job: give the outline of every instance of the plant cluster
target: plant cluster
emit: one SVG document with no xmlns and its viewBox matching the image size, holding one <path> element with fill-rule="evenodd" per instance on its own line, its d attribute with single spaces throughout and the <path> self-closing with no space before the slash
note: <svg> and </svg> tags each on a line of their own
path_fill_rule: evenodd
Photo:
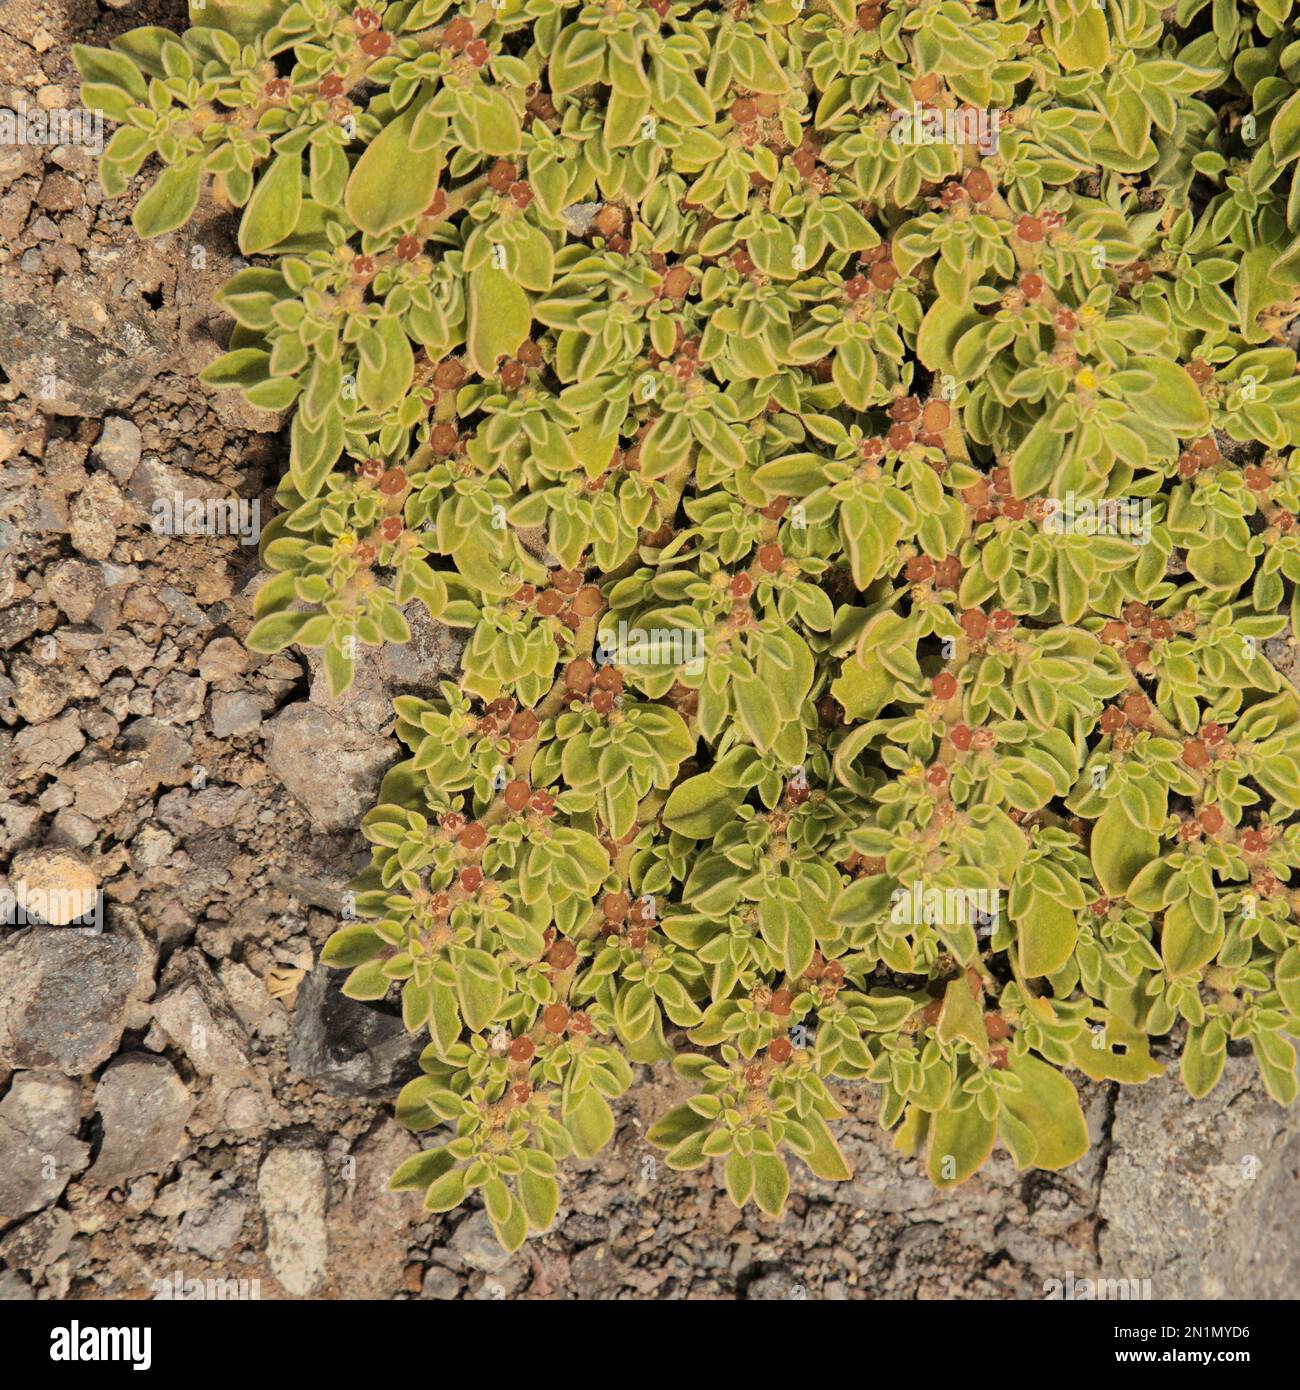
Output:
<svg viewBox="0 0 1300 1390">
<path fill-rule="evenodd" d="M 408 749 L 361 826 L 374 858 L 355 886 L 359 916 L 324 948 L 355 999 L 400 991 L 407 1028 L 428 1032 L 422 1075 L 397 1100 L 401 1121 L 438 1139 L 394 1176 L 439 1212 L 477 1191 L 509 1248 L 555 1215 L 558 1161 L 601 1149 L 635 1063 L 671 1062 L 690 1093 L 649 1131 L 674 1169 L 719 1163 L 731 1198 L 781 1212 L 792 1154 L 823 1179 L 850 1176 L 833 1134 L 836 1080 L 874 1084 L 882 1123 L 942 1188 L 969 1177 L 1001 1141 L 1019 1168 L 1068 1166 L 1089 1146 L 1072 1075 L 1136 1084 L 1162 1071 L 1150 1042 L 1176 1035 L 1187 1089 L 1208 1094 L 1231 1047 L 1251 1048 L 1271 1096 L 1295 1100 L 1300 954 L 1293 872 L 1300 863 L 1300 698 L 1263 654 L 1267 639 L 1293 639 L 1300 608 L 1300 375 L 1287 335 L 1300 309 L 1300 44 L 1289 37 L 1291 3 L 891 0 L 401 0 L 208 0 L 182 37 L 150 27 L 78 56 L 86 100 L 121 122 L 101 162 L 107 193 L 162 165 L 134 213 L 143 236 L 181 228 L 204 187 L 239 216 L 243 268 L 218 295 L 237 328 L 205 380 L 294 415 L 249 645 L 319 647 L 336 692 L 351 681 L 357 645 L 406 640 L 409 603 L 467 632 L 462 679 L 434 699 L 398 698 L 396 732 Z"/>
</svg>

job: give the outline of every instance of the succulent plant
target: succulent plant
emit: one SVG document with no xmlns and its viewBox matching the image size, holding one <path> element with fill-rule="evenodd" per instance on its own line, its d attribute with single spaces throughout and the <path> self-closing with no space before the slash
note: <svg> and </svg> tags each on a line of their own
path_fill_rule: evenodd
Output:
<svg viewBox="0 0 1300 1390">
<path fill-rule="evenodd" d="M 1290 4 L 925 3 L 449 0 L 391 4 L 209 0 L 182 37 L 151 27 L 78 55 L 86 101 L 121 122 L 101 163 L 108 194 L 161 165 L 134 214 L 146 237 L 182 227 L 202 192 L 238 209 L 242 268 L 217 296 L 237 326 L 205 380 L 292 415 L 290 464 L 267 532 L 251 647 L 320 647 L 335 692 L 351 682 L 357 645 L 406 641 L 408 603 L 468 632 L 461 679 L 430 700 L 397 699 L 397 735 L 408 748 L 362 825 L 373 861 L 355 885 L 357 914 L 323 950 L 357 999 L 400 991 L 407 1027 L 430 1038 L 398 1117 L 436 1140 L 393 1178 L 441 1212 L 477 1191 L 508 1248 L 555 1216 L 558 1160 L 604 1146 L 634 1063 L 672 1064 L 686 1094 L 647 1134 L 676 1170 L 715 1164 L 733 1200 L 781 1212 L 793 1155 L 823 1179 L 850 1176 L 833 1132 L 843 1084 L 872 1082 L 882 1123 L 942 1188 L 971 1176 L 1000 1141 L 1019 1168 L 1069 1166 L 1089 1147 L 1074 1077 L 1136 1085 L 1162 1072 L 1172 1039 L 1191 1095 L 1212 1091 L 1229 1048 L 1251 1048 L 1272 1097 L 1294 1102 L 1299 1025 L 1300 697 L 1264 653 L 1300 634 L 1300 383 L 1294 346 L 1300 303 L 1300 44 L 1289 38 Z"/>
</svg>

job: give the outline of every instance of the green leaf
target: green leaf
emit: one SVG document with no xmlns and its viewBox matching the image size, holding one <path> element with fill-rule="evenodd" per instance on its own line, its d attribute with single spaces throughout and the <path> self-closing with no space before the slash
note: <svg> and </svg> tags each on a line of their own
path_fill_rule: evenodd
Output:
<svg viewBox="0 0 1300 1390">
<path fill-rule="evenodd" d="M 733 819 L 736 809 L 745 797 L 744 789 L 726 785 L 710 772 L 688 778 L 673 789 L 664 808 L 663 819 L 666 828 L 693 839 L 711 839 L 716 832 Z"/>
<path fill-rule="evenodd" d="M 252 255 L 266 250 L 289 237 L 297 224 L 302 211 L 303 199 L 303 174 L 301 157 L 297 152 L 277 155 L 258 181 L 241 219 L 238 235 L 238 245 L 243 255 Z"/>
<path fill-rule="evenodd" d="M 1134 827 L 1117 801 L 1111 801 L 1093 826 L 1090 845 L 1092 864 L 1098 880 L 1106 894 L 1111 897 L 1123 897 L 1134 879 L 1159 853 L 1159 842 L 1156 837 Z"/>
<path fill-rule="evenodd" d="M 574 1142 L 576 1152 L 580 1158 L 592 1158 L 607 1144 L 614 1132 L 614 1118 L 611 1109 L 599 1091 L 590 1087 L 579 1103 L 565 1116 L 565 1123 Z"/>
<path fill-rule="evenodd" d="M 761 1210 L 775 1219 L 782 1214 L 789 1190 L 789 1174 L 786 1166 L 779 1156 L 755 1152 L 753 1157 L 754 1173 L 754 1197 Z"/>
<path fill-rule="evenodd" d="M 1054 899 L 1036 893 L 1024 915 L 1016 921 L 1021 967 L 1026 978 L 1053 974 L 1064 966 L 1073 952 L 1077 936 L 1077 925 L 1074 912 Z"/>
<path fill-rule="evenodd" d="M 1174 976 L 1188 975 L 1198 970 L 1216 955 L 1223 943 L 1224 931 L 1221 913 L 1217 915 L 1216 926 L 1208 929 L 1198 921 L 1192 909 L 1190 898 L 1186 898 L 1166 909 L 1161 935 L 1161 955 L 1170 974 Z"/>
<path fill-rule="evenodd" d="M 462 1014 L 470 1031 L 481 1032 L 495 1018 L 503 998 L 503 992 L 499 970 L 492 956 L 483 950 L 469 949 L 460 952 L 457 959 L 457 989 Z"/>
<path fill-rule="evenodd" d="M 530 332 L 532 317 L 527 295 L 506 272 L 485 264 L 471 274 L 469 288 L 469 328 L 467 349 L 475 370 L 485 377 L 495 377 L 499 358 L 513 355 Z"/>
<path fill-rule="evenodd" d="M 1021 1090 L 1005 1089 L 999 1092 L 1001 1106 L 1032 1134 L 1035 1146 L 1033 1160 L 1034 1167 L 1052 1170 L 1064 1168 L 1089 1152 L 1089 1138 L 1076 1087 L 1058 1070 L 1031 1053 L 1009 1059 L 1008 1070 L 1023 1083 Z"/>
<path fill-rule="evenodd" d="M 419 103 L 413 103 L 408 109 L 388 124 L 368 146 L 352 170 L 344 196 L 344 205 L 349 218 L 363 231 L 377 238 L 418 216 L 430 203 L 437 188 L 442 166 L 437 151 L 416 151 L 411 144 L 412 127 L 422 108 Z"/>
<path fill-rule="evenodd" d="M 793 978 L 799 978 L 811 962 L 815 944 L 813 927 L 804 911 L 797 904 L 784 899 L 768 897 L 760 901 L 758 912 L 760 933 L 782 963 L 783 970 Z"/>
<path fill-rule="evenodd" d="M 982 1115 L 977 1105 L 969 1103 L 961 1110 L 953 1109 L 949 1103 L 933 1117 L 926 1163 L 931 1181 L 942 1190 L 958 1185 L 981 1167 L 991 1153 L 997 1134 L 997 1122 Z"/>
<path fill-rule="evenodd" d="M 200 183 L 201 163 L 198 157 L 188 157 L 168 167 L 137 204 L 132 220 L 134 228 L 140 236 L 148 238 L 159 236 L 175 230 L 187 222 L 197 204 Z"/>
</svg>

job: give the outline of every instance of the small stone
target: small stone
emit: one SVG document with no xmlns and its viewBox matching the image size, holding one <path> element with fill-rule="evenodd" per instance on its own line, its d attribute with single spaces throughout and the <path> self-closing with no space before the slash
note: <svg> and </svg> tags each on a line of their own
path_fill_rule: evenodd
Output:
<svg viewBox="0 0 1300 1390">
<path fill-rule="evenodd" d="M 250 1034 L 259 1031 L 269 1020 L 283 1018 L 284 1014 L 260 979 L 243 963 L 223 960 L 218 969 L 218 977 L 228 996 L 240 1021 Z"/>
<path fill-rule="evenodd" d="M 267 1117 L 266 1105 L 261 1096 L 251 1087 L 240 1087 L 229 1095 L 223 1109 L 223 1119 L 226 1126 L 233 1131 L 240 1133 L 259 1130 L 265 1124 Z"/>
<path fill-rule="evenodd" d="M 119 416 L 111 416 L 106 419 L 100 436 L 94 447 L 92 458 L 122 484 L 126 483 L 140 462 L 142 451 L 142 435 L 138 427 L 129 419 Z"/>
<path fill-rule="evenodd" d="M 386 643 L 378 647 L 361 646 L 357 654 L 353 683 L 342 697 L 330 695 L 321 652 L 310 648 L 304 653 L 312 674 L 309 700 L 359 729 L 375 734 L 392 727 L 394 697 L 408 694 L 436 700 L 441 682 L 458 679 L 466 635 L 432 618 L 424 604 L 415 599 L 402 608 L 411 635 L 407 643 Z"/>
<path fill-rule="evenodd" d="M 140 776 L 147 790 L 152 791 L 160 785 L 175 787 L 190 780 L 191 747 L 188 741 L 175 727 L 150 717 L 135 719 L 122 730 L 121 745 L 141 763 Z"/>
<path fill-rule="evenodd" d="M 246 1070 L 250 1064 L 249 1041 L 244 1029 L 219 983 L 200 952 L 191 949 L 177 954 L 168 965 L 154 1009 L 155 1020 L 186 1054 L 196 1070 L 205 1075 L 215 1075 Z"/>
<path fill-rule="evenodd" d="M 227 1253 L 240 1236 L 250 1205 L 246 1199 L 229 1196 L 218 1196 L 215 1200 L 201 1204 L 186 1211 L 177 1234 L 177 1249 L 193 1251 L 206 1259 L 215 1260 Z"/>
<path fill-rule="evenodd" d="M 110 763 L 105 759 L 81 762 L 61 775 L 62 780 L 74 791 L 76 808 L 80 813 L 97 821 L 107 820 L 117 813 L 125 803 L 131 787 L 131 769 L 140 765 Z"/>
<path fill-rule="evenodd" d="M 108 558 L 116 541 L 116 529 L 121 515 L 122 495 L 115 482 L 106 473 L 96 473 L 91 475 L 85 487 L 73 501 L 70 519 L 70 533 L 73 546 L 81 553 L 92 559 L 103 560 Z"/>
<path fill-rule="evenodd" d="M 21 729 L 14 739 L 15 762 L 18 769 L 31 773 L 51 772 L 62 766 L 85 746 L 86 741 L 75 713 L 69 711 L 58 719 L 46 724 Z"/>
<path fill-rule="evenodd" d="M 212 639 L 204 649 L 199 662 L 199 673 L 203 679 L 212 685 L 221 686 L 223 682 L 237 682 L 248 670 L 252 663 L 252 656 L 234 637 L 222 636 Z"/>
<path fill-rule="evenodd" d="M 18 1072 L 0 1105 L 0 1227 L 54 1203 L 59 1197 L 72 1176 L 85 1168 L 91 1147 L 76 1137 L 80 1124 L 81 1088 L 77 1083 L 57 1072 L 39 1070 Z"/>
<path fill-rule="evenodd" d="M 262 708 L 260 700 L 249 692 L 217 692 L 211 699 L 209 721 L 212 734 L 215 738 L 224 739 L 249 735 L 256 732 L 262 725 Z"/>
<path fill-rule="evenodd" d="M 444 1301 L 453 1300 L 458 1297 L 461 1287 L 460 1283 L 451 1271 L 442 1266 L 432 1265 L 426 1269 L 423 1281 L 422 1292 L 424 1298 Z"/>
<path fill-rule="evenodd" d="M 273 1274 L 286 1293 L 296 1298 L 311 1294 L 324 1279 L 327 1259 L 326 1200 L 326 1172 L 322 1155 L 314 1149 L 281 1147 L 273 1149 L 263 1161 L 258 1177 L 258 1198 L 267 1226 L 266 1253 Z"/>
<path fill-rule="evenodd" d="M 72 1217 L 66 1211 L 56 1208 L 39 1213 L 7 1233 L 0 1241 L 0 1257 L 11 1267 L 25 1271 L 43 1270 L 66 1253 L 76 1230 Z"/>
<path fill-rule="evenodd" d="M 0 282 L 0 363 L 11 381 L 46 413 L 98 418 L 127 407 L 165 366 L 174 361 L 175 345 L 143 309 L 116 302 L 111 315 L 104 306 L 103 284 L 85 275 L 65 275 L 54 287 L 30 285 L 15 267 Z"/>
<path fill-rule="evenodd" d="M 15 856 L 9 870 L 15 898 L 28 916 L 53 926 L 64 926 L 95 911 L 98 879 L 84 856 L 70 849 L 48 848 L 25 850 Z"/>
<path fill-rule="evenodd" d="M 321 964 L 302 982 L 294 1007 L 288 1061 L 290 1069 L 336 1096 L 380 1100 L 419 1074 L 418 1058 L 422 1050 L 422 1039 L 405 1031 L 399 1006 L 380 1001 L 358 1001 L 341 994 L 342 974 Z"/>
<path fill-rule="evenodd" d="M 145 1173 L 164 1173 L 179 1155 L 185 1143 L 185 1127 L 194 1107 L 194 1100 L 171 1064 L 165 1058 L 132 1052 L 115 1058 L 103 1072 L 95 1091 L 95 1107 L 102 1120 L 104 1136 L 101 1149 L 87 1179 L 108 1187 Z"/>
<path fill-rule="evenodd" d="M 511 1253 L 503 1249 L 496 1237 L 485 1211 L 479 1210 L 472 1213 L 459 1224 L 447 1247 L 469 1267 L 491 1274 L 503 1270 L 513 1257 Z"/>
<path fill-rule="evenodd" d="M 40 807 L 16 802 L 0 802 L 0 850 L 11 853 L 30 846 L 36 836 L 42 816 Z"/>
<path fill-rule="evenodd" d="M 45 176 L 36 199 L 38 204 L 47 211 L 60 212 L 72 211 L 80 206 L 81 200 L 80 188 L 75 180 L 62 173 L 52 173 Z"/>
<path fill-rule="evenodd" d="M 174 836 L 167 831 L 147 823 L 140 830 L 132 842 L 133 862 L 138 869 L 156 868 L 168 862 L 173 852 L 176 842 Z"/>
<path fill-rule="evenodd" d="M 15 1068 L 55 1068 L 75 1077 L 97 1069 L 117 1050 L 132 1004 L 147 997 L 153 988 L 156 953 L 136 927 L 127 924 L 99 934 L 78 930 L 60 931 L 36 928 L 0 937 L 0 1060 Z"/>
<path fill-rule="evenodd" d="M 83 623 L 89 619 L 105 590 L 105 584 L 100 566 L 86 561 L 70 559 L 50 567 L 45 574 L 45 587 L 47 595 L 73 623 Z"/>
<path fill-rule="evenodd" d="M 334 715 L 305 701 L 284 708 L 267 726 L 266 761 L 272 772 L 308 813 L 317 829 L 330 830 L 353 830 L 366 810 L 372 805 L 384 772 L 394 761 L 397 749 L 390 740 L 355 729 Z"/>
<path fill-rule="evenodd" d="M 7 1269 L 0 1269 L 0 1302 L 21 1301 L 33 1301 L 36 1297 L 31 1285 L 18 1271 Z"/>
<path fill-rule="evenodd" d="M 202 680 L 186 676 L 179 672 L 170 672 L 159 683 L 155 693 L 154 712 L 158 720 L 175 725 L 182 725 L 195 722 L 202 716 L 206 695 L 206 685 Z"/>
<path fill-rule="evenodd" d="M 97 823 L 76 810 L 66 807 L 57 812 L 51 827 L 51 839 L 53 843 L 80 849 L 87 848 L 95 842 L 98 834 Z"/>
</svg>

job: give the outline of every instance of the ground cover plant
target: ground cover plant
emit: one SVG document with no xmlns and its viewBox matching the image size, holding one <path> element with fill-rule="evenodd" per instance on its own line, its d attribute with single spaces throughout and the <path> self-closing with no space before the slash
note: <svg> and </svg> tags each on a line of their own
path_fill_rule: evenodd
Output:
<svg viewBox="0 0 1300 1390">
<path fill-rule="evenodd" d="M 675 1169 L 713 1164 L 733 1200 L 781 1212 L 794 1155 L 822 1179 L 850 1176 L 834 1135 L 837 1082 L 874 1085 L 882 1123 L 942 1188 L 967 1179 L 1001 1142 L 1019 1167 L 1064 1168 L 1088 1149 L 1074 1077 L 1139 1084 L 1164 1070 L 1151 1041 L 1173 1039 L 1188 1091 L 1208 1095 L 1231 1048 L 1250 1048 L 1276 1101 L 1295 1101 L 1300 957 L 1291 873 L 1300 862 L 1300 699 L 1264 653 L 1268 639 L 1293 639 L 1300 610 L 1300 385 L 1293 342 L 1300 301 L 1300 58 L 1287 0 L 1267 4 L 786 0 L 339 4 L 329 0 L 196 0 L 184 35 L 148 27 L 78 56 L 85 100 L 121 123 L 101 159 L 109 194 L 144 178 L 134 221 L 145 237 L 179 230 L 204 192 L 240 214 L 241 269 L 218 296 L 238 326 L 206 380 L 293 416 L 250 646 L 319 648 L 334 691 L 349 686 L 359 645 L 406 641 L 411 602 L 466 634 L 462 676 L 435 700 L 397 699 L 395 730 L 407 749 L 362 825 L 373 861 L 355 885 L 357 914 L 324 949 L 356 999 L 400 990 L 406 1025 L 430 1040 L 397 1115 L 431 1144 L 393 1178 L 444 1211 L 476 1192 L 509 1248 L 555 1216 L 558 1161 L 603 1147 L 634 1064 L 672 1065 L 692 1089 L 648 1134 Z"/>
</svg>

